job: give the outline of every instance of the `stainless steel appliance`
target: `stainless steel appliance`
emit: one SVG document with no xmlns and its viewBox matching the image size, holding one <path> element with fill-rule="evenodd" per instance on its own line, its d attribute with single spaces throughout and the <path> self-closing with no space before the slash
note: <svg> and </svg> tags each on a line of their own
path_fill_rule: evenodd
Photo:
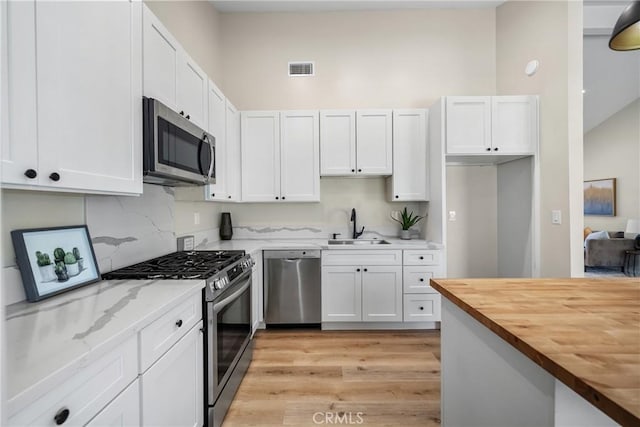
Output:
<svg viewBox="0 0 640 427">
<path fill-rule="evenodd" d="M 207 427 L 220 427 L 251 360 L 253 348 L 251 338 L 252 327 L 251 320 L 251 274 L 254 263 L 250 256 L 241 251 L 180 251 L 121 269 L 103 275 L 103 279 L 206 279 L 206 286 L 203 292 L 204 350 L 205 393 L 203 407 Z"/>
<path fill-rule="evenodd" d="M 151 98 L 143 97 L 143 158 L 144 182 L 170 186 L 203 185 L 209 183 L 215 183 L 215 137 L 200 128 L 189 120 L 189 116 L 184 116 L 172 110 L 157 100 Z"/>
<path fill-rule="evenodd" d="M 264 262 L 264 308 L 266 325 L 282 325 L 321 324 L 321 275 L 320 250 L 273 250 L 263 252 Z"/>
</svg>

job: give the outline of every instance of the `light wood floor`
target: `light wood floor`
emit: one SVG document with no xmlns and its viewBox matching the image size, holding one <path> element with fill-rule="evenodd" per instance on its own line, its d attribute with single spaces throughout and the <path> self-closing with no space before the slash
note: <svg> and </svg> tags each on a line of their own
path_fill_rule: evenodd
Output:
<svg viewBox="0 0 640 427">
<path fill-rule="evenodd" d="M 267 330 L 256 333 L 253 360 L 225 420 L 223 427 L 246 426 L 276 426 L 359 425 L 368 426 L 440 426 L 440 331 L 347 331 Z"/>
</svg>

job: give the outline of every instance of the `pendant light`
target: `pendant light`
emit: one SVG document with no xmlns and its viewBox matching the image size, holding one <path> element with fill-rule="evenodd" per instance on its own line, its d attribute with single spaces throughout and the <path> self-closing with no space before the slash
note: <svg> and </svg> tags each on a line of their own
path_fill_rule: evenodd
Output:
<svg viewBox="0 0 640 427">
<path fill-rule="evenodd" d="M 640 49 L 640 1 L 636 0 L 626 7 L 618 19 L 609 42 L 609 47 L 614 50 L 621 51 Z"/>
</svg>

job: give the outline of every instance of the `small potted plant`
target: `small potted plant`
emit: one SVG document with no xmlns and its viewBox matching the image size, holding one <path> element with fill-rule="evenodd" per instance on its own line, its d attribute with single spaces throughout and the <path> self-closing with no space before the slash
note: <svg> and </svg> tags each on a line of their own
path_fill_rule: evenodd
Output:
<svg viewBox="0 0 640 427">
<path fill-rule="evenodd" d="M 411 239 L 410 234 L 410 228 L 424 218 L 423 216 L 415 215 L 414 216 L 413 212 L 408 213 L 405 205 L 403 210 L 400 214 L 400 219 L 393 216 L 390 217 L 401 225 L 402 229 L 400 233 L 400 238 L 407 240 Z"/>
<path fill-rule="evenodd" d="M 79 274 L 79 267 L 77 261 L 75 257 L 72 252 L 67 252 L 64 257 L 64 263 L 67 270 L 67 272 L 70 277 L 75 276 Z"/>
<path fill-rule="evenodd" d="M 53 264 L 48 254 L 40 252 L 41 251 L 36 251 L 37 263 L 39 267 L 40 274 L 43 282 L 47 282 L 52 281 L 56 279 L 56 275 L 55 273 Z"/>
</svg>

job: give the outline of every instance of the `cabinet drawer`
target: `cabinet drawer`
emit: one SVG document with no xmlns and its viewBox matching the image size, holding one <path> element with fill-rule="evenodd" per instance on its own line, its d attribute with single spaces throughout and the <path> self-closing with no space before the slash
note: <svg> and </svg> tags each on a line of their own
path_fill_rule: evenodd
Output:
<svg viewBox="0 0 640 427">
<path fill-rule="evenodd" d="M 430 285 L 430 279 L 436 277 L 440 276 L 441 266 L 405 266 L 403 269 L 403 293 L 438 293 Z"/>
<path fill-rule="evenodd" d="M 122 426 L 126 426 L 131 427 L 140 425 L 140 393 L 139 380 L 136 380 L 131 384 L 94 418 L 85 427 Z"/>
<path fill-rule="evenodd" d="M 406 294 L 404 297 L 404 322 L 441 321 L 440 294 Z"/>
<path fill-rule="evenodd" d="M 370 250 L 324 250 L 322 253 L 322 265 L 401 265 L 402 261 L 402 251 L 398 250 L 380 250 L 372 249 Z"/>
<path fill-rule="evenodd" d="M 439 265 L 441 261 L 441 255 L 440 251 L 436 250 L 404 250 L 403 257 L 403 265 Z"/>
<path fill-rule="evenodd" d="M 202 317 L 202 297 L 199 291 L 186 300 L 143 329 L 140 333 L 140 373 L 145 371 L 161 356 L 199 321 Z"/>
<path fill-rule="evenodd" d="M 52 391 L 39 398 L 14 416 L 9 419 L 9 425 L 14 426 L 36 425 L 41 426 L 56 426 L 54 416 L 65 409 L 69 412 L 64 425 L 84 425 L 135 379 L 137 375 L 137 336 L 132 336 L 127 341 L 105 355 L 74 373 L 72 377 Z"/>
</svg>

